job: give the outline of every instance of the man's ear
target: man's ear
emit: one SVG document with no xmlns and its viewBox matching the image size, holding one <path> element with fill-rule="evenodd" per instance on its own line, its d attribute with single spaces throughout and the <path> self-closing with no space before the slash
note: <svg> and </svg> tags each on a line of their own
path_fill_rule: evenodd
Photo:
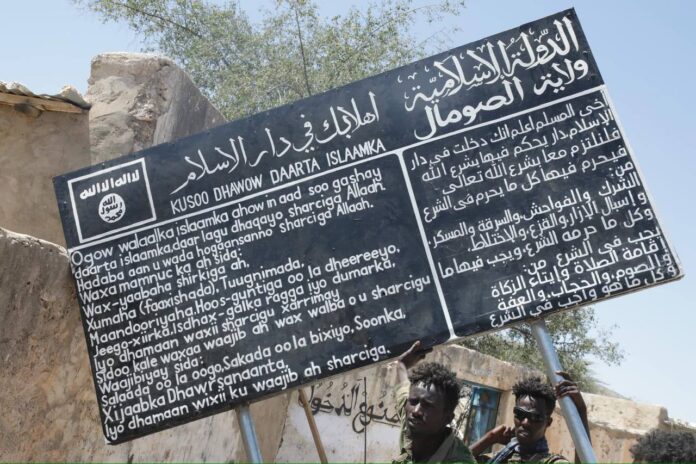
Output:
<svg viewBox="0 0 696 464">
<path fill-rule="evenodd" d="M 548 427 L 552 424 L 553 420 L 553 418 L 551 417 L 549 417 L 547 423 L 546 427 L 547 426 Z"/>
</svg>

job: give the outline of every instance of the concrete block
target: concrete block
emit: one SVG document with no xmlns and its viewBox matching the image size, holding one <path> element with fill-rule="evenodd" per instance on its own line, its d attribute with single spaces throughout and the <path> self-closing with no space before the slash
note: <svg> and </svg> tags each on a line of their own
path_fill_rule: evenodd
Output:
<svg viewBox="0 0 696 464">
<path fill-rule="evenodd" d="M 191 81 L 187 74 L 169 59 L 151 54 L 127 53 L 107 53 L 96 56 L 93 60 L 86 99 L 93 105 L 90 114 L 90 129 L 92 152 L 92 163 L 95 164 L 155 145 L 197 133 L 223 123 L 224 118 Z"/>
</svg>

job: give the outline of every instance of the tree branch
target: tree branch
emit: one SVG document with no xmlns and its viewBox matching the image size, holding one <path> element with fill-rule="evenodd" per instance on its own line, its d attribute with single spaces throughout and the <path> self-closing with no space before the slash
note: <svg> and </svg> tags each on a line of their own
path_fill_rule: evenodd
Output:
<svg viewBox="0 0 696 464">
<path fill-rule="evenodd" d="M 127 3 L 116 0 L 111 0 L 113 5 L 129 10 L 135 14 L 144 16 L 153 20 L 168 24 L 185 32 L 195 37 L 200 40 L 205 41 L 206 39 L 203 34 L 185 25 L 179 23 L 171 19 L 155 13 L 151 13 Z M 232 66 L 230 62 L 220 50 L 220 46 L 216 43 L 215 47 L 219 52 L 219 57 L 218 57 L 227 68 L 231 68 Z M 252 67 L 252 63 L 245 59 L 238 53 L 232 52 L 235 58 L 250 68 Z M 213 38 L 210 41 L 214 43 L 218 41 Z M 193 11 L 191 7 L 188 8 Z"/>
<path fill-rule="evenodd" d="M 532 336 L 531 331 L 521 326 L 511 326 L 513 327 L 509 327 L 509 330 L 517 332 L 523 336 L 523 337 L 528 338 Z"/>
<path fill-rule="evenodd" d="M 437 7 L 437 4 L 427 4 L 422 6 L 410 9 L 395 17 L 390 18 L 380 23 L 363 35 L 368 40 L 370 40 L 376 32 L 388 25 L 408 17 L 420 10 L 426 9 L 427 11 Z M 362 51 L 364 41 L 357 45 L 343 60 L 339 61 L 339 65 L 343 66 L 349 64 L 353 57 L 357 55 L 358 52 Z M 336 76 L 336 73 L 332 73 L 329 81 L 332 82 Z M 338 66 L 336 68 L 338 72 Z"/>
<path fill-rule="evenodd" d="M 134 6 L 121 2 L 117 0 L 112 0 L 112 3 L 115 5 L 131 11 L 137 14 L 139 14 L 161 22 L 167 23 L 175 27 L 183 30 L 200 39 L 203 39 L 203 36 L 199 33 L 188 27 L 178 23 L 177 22 L 163 16 L 157 14 L 142 10 Z"/>
<path fill-rule="evenodd" d="M 298 37 L 300 45 L 300 49 L 302 61 L 305 82 L 308 93 L 310 97 L 313 93 L 311 89 L 309 79 L 306 60 L 303 43 L 298 12 L 299 4 L 296 4 L 294 10 Z"/>
</svg>

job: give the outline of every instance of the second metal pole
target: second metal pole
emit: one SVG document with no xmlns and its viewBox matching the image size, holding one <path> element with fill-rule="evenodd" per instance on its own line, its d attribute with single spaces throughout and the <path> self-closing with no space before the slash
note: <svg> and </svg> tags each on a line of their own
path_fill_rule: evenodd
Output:
<svg viewBox="0 0 696 464">
<path fill-rule="evenodd" d="M 307 397 L 302 388 L 298 388 L 298 398 L 304 410 L 308 423 L 321 463 L 324 464 L 328 463 L 328 461 L 318 429 L 308 401 Z"/>
<path fill-rule="evenodd" d="M 244 445 L 248 460 L 248 462 L 257 463 L 262 463 L 263 459 L 259 449 L 258 443 L 252 418 L 251 417 L 248 403 L 243 403 L 235 409 L 238 419 Z"/>
<path fill-rule="evenodd" d="M 597 461 L 588 436 L 576 407 L 571 399 L 567 397 L 562 397 L 559 402 L 561 409 L 579 457 L 582 462 L 589 463 L 596 463 Z M 544 320 L 540 319 L 531 323 L 532 332 L 534 336 L 542 356 L 548 377 L 552 380 L 554 384 L 564 379 L 555 373 L 563 370 Z"/>
</svg>

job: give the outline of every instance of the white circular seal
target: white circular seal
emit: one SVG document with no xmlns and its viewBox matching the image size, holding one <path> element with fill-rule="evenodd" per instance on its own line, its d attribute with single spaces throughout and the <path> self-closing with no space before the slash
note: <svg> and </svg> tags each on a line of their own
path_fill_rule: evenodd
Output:
<svg viewBox="0 0 696 464">
<path fill-rule="evenodd" d="M 120 220 L 124 216 L 126 209 L 125 203 L 122 197 L 115 193 L 111 193 L 103 197 L 99 204 L 98 211 L 100 218 L 108 223 L 114 223 Z"/>
</svg>

